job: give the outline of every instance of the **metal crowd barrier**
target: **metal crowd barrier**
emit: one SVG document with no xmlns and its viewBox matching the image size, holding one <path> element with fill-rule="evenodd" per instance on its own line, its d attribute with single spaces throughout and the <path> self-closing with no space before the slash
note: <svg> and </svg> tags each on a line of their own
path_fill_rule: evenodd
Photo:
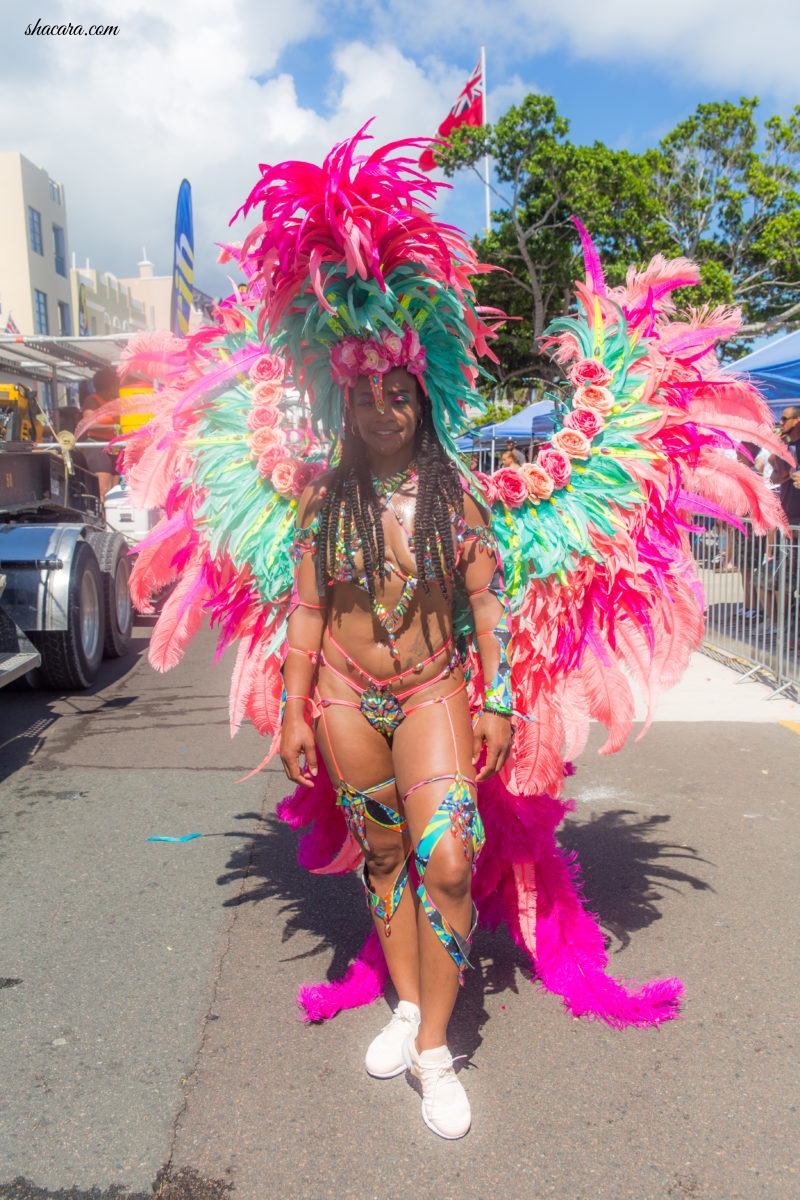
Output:
<svg viewBox="0 0 800 1200">
<path fill-rule="evenodd" d="M 756 675 L 774 687 L 774 694 L 784 693 L 800 701 L 800 529 L 793 528 L 791 537 L 777 531 L 765 536 L 754 536 L 750 521 L 743 521 L 745 532 L 709 520 L 692 535 L 693 550 L 706 598 L 706 637 L 703 650 L 742 671 L 745 676 Z"/>
</svg>

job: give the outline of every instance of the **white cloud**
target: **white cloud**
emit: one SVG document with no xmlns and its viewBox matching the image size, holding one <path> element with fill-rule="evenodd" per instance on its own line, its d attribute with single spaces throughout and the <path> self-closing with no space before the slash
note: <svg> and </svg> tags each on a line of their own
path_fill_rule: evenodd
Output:
<svg viewBox="0 0 800 1200">
<path fill-rule="evenodd" d="M 178 186 L 184 175 L 193 183 L 197 280 L 214 290 L 224 287 L 224 275 L 213 266 L 213 243 L 228 236 L 227 223 L 258 178 L 257 162 L 275 162 L 291 156 L 319 160 L 336 140 L 350 135 L 373 114 L 378 143 L 428 130 L 431 112 L 445 115 L 456 82 L 441 63 L 428 73 L 393 47 L 341 41 L 319 71 L 332 74 L 333 91 L 324 115 L 299 103 L 293 77 L 285 73 L 269 77 L 287 43 L 325 28 L 312 0 L 283 5 L 283 21 L 267 19 L 256 0 L 244 0 L 224 10 L 213 0 L 178 0 L 167 8 L 153 0 L 112 5 L 111 0 L 67 0 L 48 20 L 109 21 L 121 30 L 115 38 L 29 38 L 8 28 L 26 61 L 24 97 L 18 79 L 0 78 L 0 146 L 19 150 L 66 186 L 71 252 L 119 275 L 133 274 L 143 245 L 160 273 L 171 270 L 171 229 Z"/>
<path fill-rule="evenodd" d="M 378 8 L 374 21 L 383 34 L 394 30 L 404 48 L 423 54 L 435 45 L 446 46 L 450 55 L 459 54 L 467 71 L 481 43 L 487 46 L 490 87 L 496 82 L 497 63 L 502 71 L 536 55 L 564 49 L 579 58 L 640 66 L 654 65 L 674 77 L 711 86 L 757 91 L 784 104 L 800 102 L 800 78 L 796 67 L 800 51 L 800 9 L 794 0 L 673 0 L 668 4 L 646 4 L 639 0 L 574 0 L 557 4 L 534 4 L 527 0 L 479 0 L 388 0 Z"/>
<path fill-rule="evenodd" d="M 555 38 L 564 37 L 577 55 L 588 58 L 658 64 L 675 76 L 716 86 L 761 92 L 793 104 L 800 99 L 796 59 L 800 50 L 800 11 L 793 0 L 674 0 L 669 4 L 642 6 L 629 0 L 609 0 L 601 6 L 589 0 L 575 0 L 570 4 L 547 12 L 543 25 Z"/>
<path fill-rule="evenodd" d="M 119 275 L 132 274 L 144 244 L 160 272 L 169 272 L 174 204 L 181 177 L 190 178 L 194 190 L 198 284 L 222 288 L 222 274 L 211 268 L 213 242 L 226 237 L 227 221 L 256 181 L 258 162 L 297 157 L 319 160 L 334 141 L 351 134 L 373 114 L 376 142 L 434 132 L 456 98 L 484 40 L 489 48 L 490 116 L 523 99 L 531 56 L 559 46 L 578 57 L 611 62 L 635 61 L 711 83 L 797 99 L 798 18 L 794 0 L 729 0 L 677 0 L 659 9 L 643 8 L 639 0 L 576 0 L 549 10 L 528 1 L 462 0 L 341 0 L 335 11 L 321 0 L 233 0 L 224 6 L 210 0 L 54 0 L 47 20 L 117 24 L 119 35 L 105 38 L 25 37 L 26 16 L 2 11 L 0 39 L 6 53 L 0 83 L 0 149 L 17 149 L 66 185 L 72 251 Z M 281 53 L 312 39 L 307 72 L 294 77 L 281 68 Z M 473 204 L 470 182 L 459 180 L 458 217 L 471 229 L 463 210 Z M 328 87 L 302 103 L 310 79 Z"/>
</svg>

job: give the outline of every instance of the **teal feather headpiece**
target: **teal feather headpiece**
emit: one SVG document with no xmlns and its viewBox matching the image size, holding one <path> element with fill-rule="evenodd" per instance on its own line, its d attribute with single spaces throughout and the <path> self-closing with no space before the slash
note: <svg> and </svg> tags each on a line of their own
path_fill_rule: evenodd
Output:
<svg viewBox="0 0 800 1200">
<path fill-rule="evenodd" d="M 261 168 L 262 178 L 241 210 L 245 214 L 260 207 L 262 219 L 243 244 L 240 260 L 250 280 L 250 297 L 257 304 L 260 335 L 287 358 L 296 385 L 307 394 L 315 421 L 326 438 L 342 435 L 345 392 L 357 375 L 404 366 L 418 376 L 430 401 L 436 432 L 448 453 L 456 457 L 455 438 L 469 426 L 467 411 L 485 407 L 475 385 L 483 371 L 477 360 L 482 353 L 494 358 L 486 343 L 495 330 L 484 318 L 502 319 L 502 314 L 479 309 L 469 276 L 483 269 L 462 232 L 433 218 L 426 203 L 440 187 L 416 168 L 416 159 L 394 154 L 398 148 L 419 148 L 416 141 L 399 142 L 359 157 L 355 147 L 367 137 L 364 128 L 353 138 L 333 148 L 321 167 L 299 161 Z"/>
</svg>

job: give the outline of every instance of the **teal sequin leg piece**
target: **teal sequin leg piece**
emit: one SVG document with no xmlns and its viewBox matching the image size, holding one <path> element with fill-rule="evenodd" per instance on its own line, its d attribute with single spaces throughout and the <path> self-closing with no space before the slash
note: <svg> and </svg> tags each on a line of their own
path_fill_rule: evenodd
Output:
<svg viewBox="0 0 800 1200">
<path fill-rule="evenodd" d="M 341 779 L 337 787 L 336 804 L 341 807 L 350 832 L 366 851 L 370 849 L 366 833 L 366 820 L 369 819 L 382 826 L 395 828 L 400 832 L 404 832 L 407 827 L 406 820 L 401 814 L 373 798 L 373 794 L 394 783 L 394 777 L 361 790 Z"/>
<path fill-rule="evenodd" d="M 472 924 L 465 938 L 454 929 L 433 902 L 424 885 L 424 878 L 433 850 L 448 830 L 461 840 L 466 859 L 472 850 L 473 868 L 485 840 L 484 828 L 473 796 L 463 775 L 457 772 L 451 777 L 453 782 L 445 797 L 428 822 L 415 852 L 415 863 L 419 879 L 417 893 L 424 911 L 433 929 L 457 966 L 461 984 L 465 969 L 472 966 L 469 957 L 472 938 L 477 921 L 477 909 L 473 903 Z"/>
<path fill-rule="evenodd" d="M 362 878 L 370 909 L 383 923 L 385 937 L 389 937 L 391 933 L 390 922 L 401 900 L 408 882 L 410 853 L 408 854 L 389 892 L 383 898 L 375 892 L 370 881 L 367 865 L 364 865 Z"/>
</svg>

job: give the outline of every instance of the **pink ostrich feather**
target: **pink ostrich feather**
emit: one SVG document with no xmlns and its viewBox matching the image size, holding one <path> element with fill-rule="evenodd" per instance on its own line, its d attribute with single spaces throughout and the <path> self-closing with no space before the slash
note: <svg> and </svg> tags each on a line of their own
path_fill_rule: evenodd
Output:
<svg viewBox="0 0 800 1200">
<path fill-rule="evenodd" d="M 573 216 L 572 220 L 576 227 L 580 238 L 586 271 L 586 283 L 597 296 L 605 296 L 607 288 L 600 258 L 593 241 L 585 227 L 577 217 Z"/>
<path fill-rule="evenodd" d="M 158 622 L 151 637 L 148 656 L 149 662 L 157 671 L 166 672 L 178 664 L 187 646 L 205 622 L 204 602 L 210 593 L 204 580 L 202 564 L 196 562 L 185 570 L 177 587 L 165 604 Z"/>
<path fill-rule="evenodd" d="M 341 980 L 312 984 L 301 987 L 297 995 L 302 1019 L 310 1023 L 330 1019 L 343 1009 L 359 1007 L 373 1002 L 382 995 L 388 972 L 377 932 L 372 930 L 359 956 L 351 965 Z"/>
<path fill-rule="evenodd" d="M 295 160 L 261 168 L 262 176 L 240 211 L 245 215 L 258 208 L 262 219 L 245 240 L 240 256 L 264 283 L 262 319 L 275 328 L 308 279 L 322 307 L 332 311 L 324 291 L 326 268 L 344 263 L 347 276 L 372 277 L 384 289 L 386 276 L 402 264 L 413 263 L 460 293 L 469 287 L 468 275 L 476 268 L 475 252 L 459 230 L 435 221 L 426 206 L 441 187 L 416 168 L 414 158 L 395 152 L 419 149 L 419 140 L 392 143 L 367 155 L 357 153 L 358 145 L 369 137 L 366 124 L 354 137 L 335 146 L 320 167 Z"/>
</svg>

